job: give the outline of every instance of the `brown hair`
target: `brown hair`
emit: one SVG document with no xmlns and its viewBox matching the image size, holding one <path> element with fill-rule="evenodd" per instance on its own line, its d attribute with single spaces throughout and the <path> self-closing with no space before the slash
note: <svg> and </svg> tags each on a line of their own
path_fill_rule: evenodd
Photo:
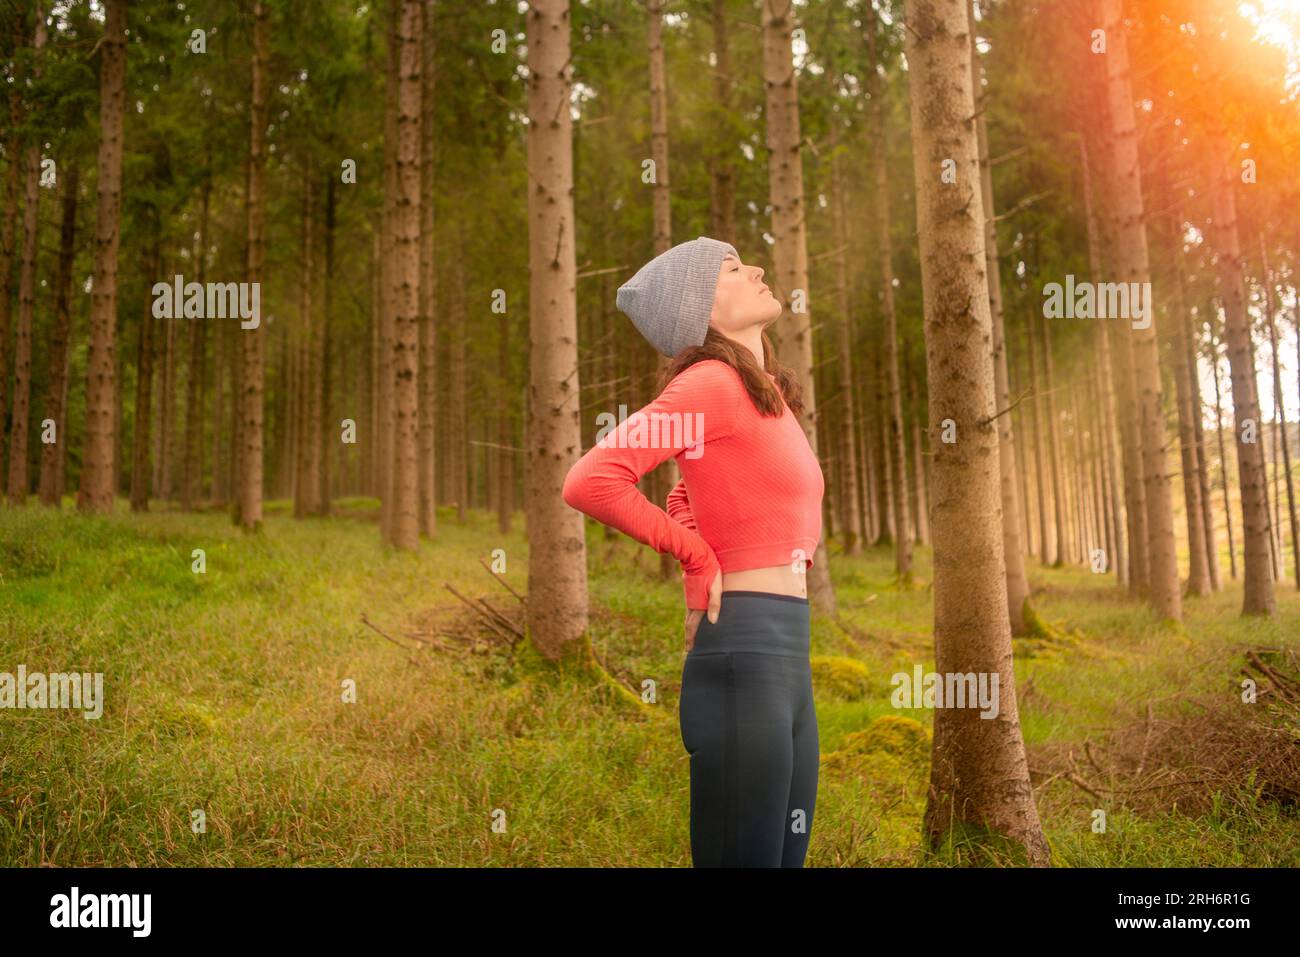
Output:
<svg viewBox="0 0 1300 957">
<path fill-rule="evenodd" d="M 793 371 L 777 361 L 774 349 L 766 332 L 761 333 L 765 369 L 758 366 L 750 349 L 731 339 L 710 326 L 702 345 L 685 349 L 664 366 L 660 374 L 657 392 L 661 392 L 673 378 L 695 363 L 708 359 L 723 361 L 737 370 L 755 407 L 763 416 L 778 417 L 783 414 L 782 397 L 795 416 L 800 416 L 803 407 L 801 386 Z M 775 376 L 775 386 L 768 376 L 768 372 Z"/>
</svg>

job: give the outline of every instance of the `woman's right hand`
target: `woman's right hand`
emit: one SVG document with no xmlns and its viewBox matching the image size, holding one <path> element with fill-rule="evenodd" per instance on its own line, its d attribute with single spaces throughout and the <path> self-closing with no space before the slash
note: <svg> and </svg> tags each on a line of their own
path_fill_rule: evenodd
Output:
<svg viewBox="0 0 1300 957">
<path fill-rule="evenodd" d="M 707 612 L 710 623 L 715 624 L 719 618 L 722 589 L 722 574 L 720 569 L 710 585 Z M 706 611 L 698 609 L 687 609 L 685 619 L 685 628 L 686 648 L 687 652 L 692 650 L 697 629 Z"/>
</svg>

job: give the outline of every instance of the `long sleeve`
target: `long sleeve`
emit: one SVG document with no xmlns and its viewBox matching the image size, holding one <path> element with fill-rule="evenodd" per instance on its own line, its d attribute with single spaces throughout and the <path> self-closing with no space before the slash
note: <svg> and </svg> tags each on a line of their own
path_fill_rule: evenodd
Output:
<svg viewBox="0 0 1300 957">
<path fill-rule="evenodd" d="M 666 460 L 684 452 L 691 459 L 707 454 L 708 443 L 728 436 L 734 428 L 736 404 L 744 389 L 735 370 L 719 360 L 702 360 L 677 375 L 658 397 L 607 433 L 573 465 L 565 479 L 562 496 L 567 504 L 663 553 L 670 553 L 682 563 L 687 608 L 707 609 L 709 586 L 721 567 L 712 548 L 695 529 L 685 526 L 647 499 L 636 486 L 641 477 Z"/>
<path fill-rule="evenodd" d="M 670 517 L 689 529 L 696 530 L 696 525 L 685 484 L 684 478 L 670 491 L 666 501 L 666 510 Z"/>
</svg>

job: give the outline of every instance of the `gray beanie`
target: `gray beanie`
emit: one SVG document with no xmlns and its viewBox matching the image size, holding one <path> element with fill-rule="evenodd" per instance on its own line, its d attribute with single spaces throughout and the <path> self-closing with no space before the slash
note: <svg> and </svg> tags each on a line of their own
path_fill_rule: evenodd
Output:
<svg viewBox="0 0 1300 957">
<path fill-rule="evenodd" d="M 728 252 L 740 258 L 731 244 L 702 236 L 672 247 L 648 262 L 627 282 L 617 290 L 616 307 L 629 316 L 643 336 L 662 354 L 672 357 L 689 347 L 703 344 L 709 324 L 721 263 Z"/>
</svg>

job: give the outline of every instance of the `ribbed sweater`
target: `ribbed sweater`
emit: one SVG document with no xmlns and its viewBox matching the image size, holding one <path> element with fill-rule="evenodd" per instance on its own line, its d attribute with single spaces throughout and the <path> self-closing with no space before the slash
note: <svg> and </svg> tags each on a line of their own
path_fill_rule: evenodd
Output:
<svg viewBox="0 0 1300 957">
<path fill-rule="evenodd" d="M 727 572 L 801 562 L 809 568 L 820 537 L 824 475 L 798 420 L 784 401 L 781 417 L 764 417 L 751 401 L 739 373 L 724 361 L 709 359 L 695 363 L 672 379 L 657 398 L 611 429 L 576 462 L 566 476 L 562 495 L 568 505 L 663 553 L 670 553 L 682 563 L 686 606 L 690 609 L 707 609 L 709 585 L 719 570 Z M 649 501 L 636 486 L 641 477 L 671 457 L 676 459 L 684 480 L 667 496 L 668 512 Z"/>
</svg>

